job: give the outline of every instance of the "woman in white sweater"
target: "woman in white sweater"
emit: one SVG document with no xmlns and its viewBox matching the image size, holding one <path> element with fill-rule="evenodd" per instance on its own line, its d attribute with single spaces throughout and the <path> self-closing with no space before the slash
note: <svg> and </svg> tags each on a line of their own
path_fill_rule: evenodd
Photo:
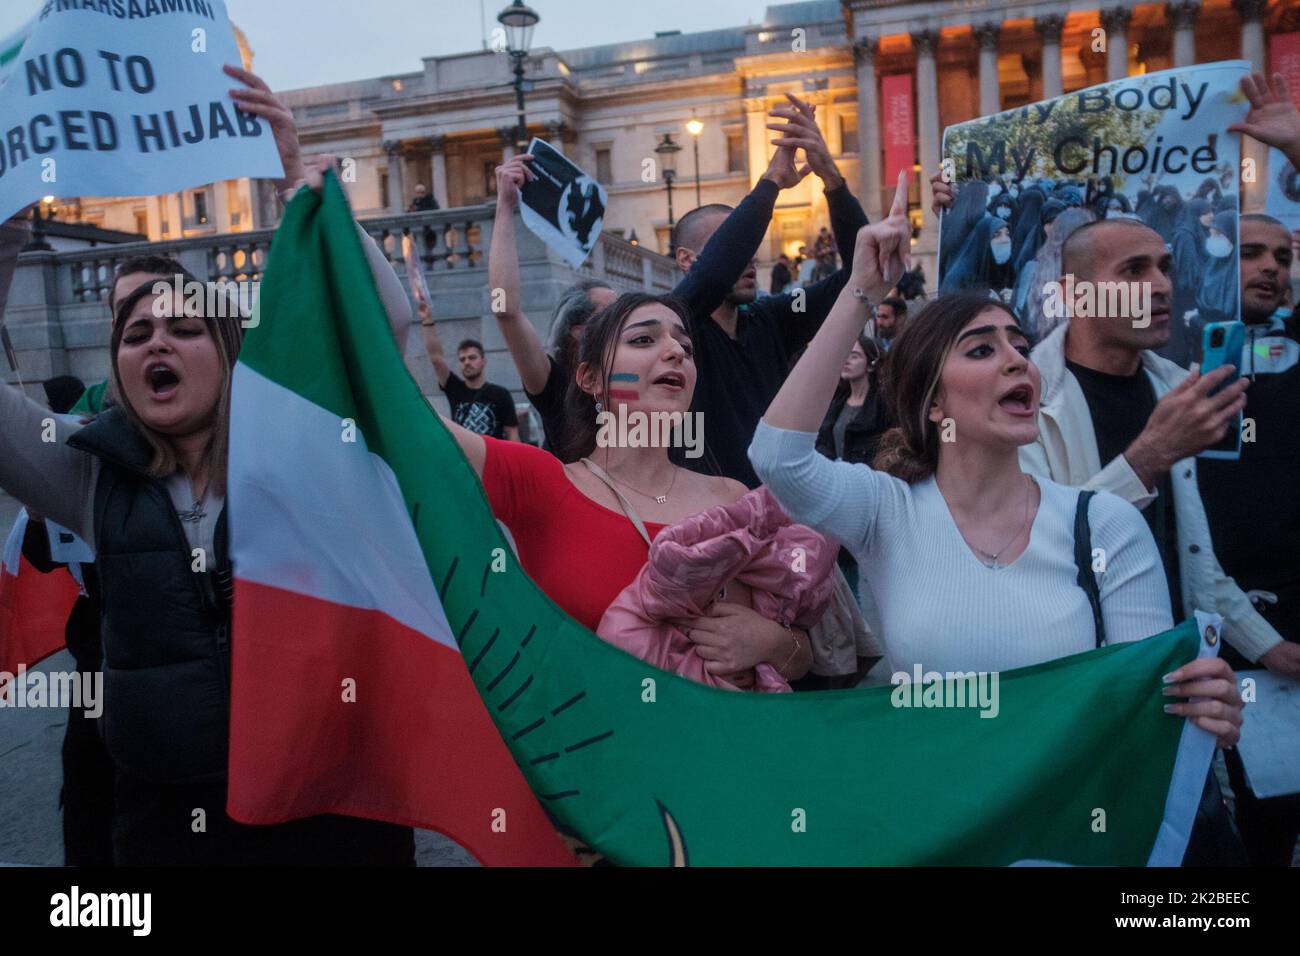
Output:
<svg viewBox="0 0 1300 956">
<path fill-rule="evenodd" d="M 884 387 L 900 425 L 884 438 L 875 468 L 829 460 L 814 451 L 816 433 L 834 389 L 842 358 L 862 330 L 872 308 L 909 265 L 905 181 L 901 176 L 891 216 L 860 231 L 850 279 L 832 311 L 766 413 L 750 449 L 750 461 L 792 519 L 839 539 L 858 559 L 878 601 L 887 660 L 892 671 L 998 671 L 1021 667 L 1093 649 L 1097 630 L 1088 596 L 1077 582 L 1073 527 L 1079 491 L 1022 473 L 1017 449 L 1036 439 L 1040 379 L 1014 315 L 1003 305 L 975 294 L 939 298 L 916 317 L 892 347 Z M 1090 502 L 1091 545 L 1105 557 L 1105 571 L 1099 575 L 1101 613 L 1107 644 L 1142 639 L 1173 626 L 1163 568 L 1146 523 L 1134 507 L 1103 492 Z M 1193 661 L 1168 676 L 1167 696 L 1196 699 L 1168 704 L 1167 711 L 1191 718 L 1229 747 L 1238 740 L 1242 706 L 1231 669 L 1217 657 Z"/>
</svg>

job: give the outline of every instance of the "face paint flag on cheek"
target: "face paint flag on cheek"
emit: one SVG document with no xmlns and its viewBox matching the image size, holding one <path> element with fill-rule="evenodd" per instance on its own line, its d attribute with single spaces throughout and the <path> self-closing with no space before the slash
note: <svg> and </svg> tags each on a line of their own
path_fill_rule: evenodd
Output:
<svg viewBox="0 0 1300 956">
<path fill-rule="evenodd" d="M 634 388 L 624 387 L 616 388 L 612 387 L 615 382 L 634 384 L 639 382 L 639 376 L 634 373 L 615 373 L 610 376 L 611 387 L 608 392 L 611 398 L 626 400 L 638 400 L 639 392 Z"/>
</svg>

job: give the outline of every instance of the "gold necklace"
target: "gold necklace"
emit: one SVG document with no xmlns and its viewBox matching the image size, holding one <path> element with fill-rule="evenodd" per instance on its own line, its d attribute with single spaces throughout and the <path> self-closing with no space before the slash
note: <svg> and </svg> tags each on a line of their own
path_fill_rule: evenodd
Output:
<svg viewBox="0 0 1300 956">
<path fill-rule="evenodd" d="M 673 476 L 667 491 L 661 495 L 654 495 L 648 494 L 632 486 L 625 481 L 621 479 L 614 478 L 614 480 L 637 493 L 646 498 L 653 498 L 657 503 L 662 504 L 667 502 L 669 495 L 673 489 L 678 472 L 682 470 L 680 467 L 674 467 Z M 611 478 L 615 477 L 611 473 Z"/>
</svg>

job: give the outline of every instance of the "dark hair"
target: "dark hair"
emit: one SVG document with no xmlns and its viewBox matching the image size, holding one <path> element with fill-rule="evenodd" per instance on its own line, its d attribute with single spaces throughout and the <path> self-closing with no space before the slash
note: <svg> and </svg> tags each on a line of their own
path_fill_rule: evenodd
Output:
<svg viewBox="0 0 1300 956">
<path fill-rule="evenodd" d="M 479 341 L 472 339 L 466 339 L 461 341 L 457 347 L 457 353 L 469 349 L 476 349 L 479 353 L 481 357 L 485 355 L 485 351 L 483 346 Z"/>
<path fill-rule="evenodd" d="M 209 463 L 209 486 L 218 494 L 225 495 L 228 462 L 231 380 L 242 342 L 243 326 L 239 309 L 219 309 L 217 315 L 210 315 L 201 307 L 194 317 L 202 318 L 213 339 L 225 379 L 218 395 L 211 437 L 205 453 Z M 128 421 L 154 450 L 149 469 L 154 476 L 166 478 L 179 469 L 179 460 L 174 446 L 168 437 L 152 429 L 143 421 L 130 403 L 122 386 L 117 359 L 128 318 L 141 300 L 154 294 L 151 283 L 145 283 L 133 290 L 117 306 L 110 342 L 111 386 L 109 393 L 113 401 L 120 406 Z M 183 310 L 189 298 L 178 304 Z"/>
<path fill-rule="evenodd" d="M 685 246 L 699 253 L 700 249 L 694 249 L 694 232 L 698 228 L 695 224 L 697 220 L 709 214 L 729 214 L 733 211 L 733 207 L 723 204 L 714 203 L 700 206 L 684 214 L 678 221 L 672 233 L 672 240 L 674 248 Z"/>
<path fill-rule="evenodd" d="M 617 340 L 628 320 L 636 310 L 649 305 L 663 305 L 677 315 L 685 328 L 690 329 L 689 311 L 686 304 L 670 295 L 659 295 L 643 292 L 629 292 L 621 295 L 612 304 L 598 312 L 584 325 L 565 399 L 563 428 L 554 445 L 554 453 L 562 462 L 572 462 L 591 454 L 596 445 L 597 432 L 595 399 L 579 386 L 576 379 L 576 371 L 584 365 L 597 371 L 599 394 L 604 394 L 612 371 Z"/>
<path fill-rule="evenodd" d="M 60 375 L 45 381 L 43 386 L 49 408 L 57 414 L 65 414 L 74 406 L 84 392 L 85 386 L 81 379 L 70 375 Z"/>
<path fill-rule="evenodd" d="M 983 292 L 972 291 L 941 295 L 925 306 L 894 341 L 884 366 L 883 395 L 898 425 L 882 435 L 873 467 L 911 484 L 929 478 L 937 468 L 939 456 L 939 427 L 928 419 L 938 389 L 942 370 L 962 328 L 981 312 L 990 307 L 1001 309 L 1014 319 L 1015 315 L 1007 305 Z"/>
<path fill-rule="evenodd" d="M 194 276 L 177 260 L 172 257 L 154 254 L 129 258 L 119 263 L 115 268 L 110 286 L 108 303 L 111 316 L 116 320 L 117 310 L 115 298 L 116 285 L 121 279 L 131 275 L 140 274 L 167 275 L 180 275 L 183 282 L 195 280 Z"/>
<path fill-rule="evenodd" d="M 864 332 L 856 340 L 854 344 L 861 348 L 867 363 L 867 371 L 866 375 L 869 386 L 869 391 L 875 392 L 878 387 L 882 370 L 884 355 L 879 344 Z M 837 386 L 837 395 L 846 394 L 851 390 L 849 385 L 842 377 Z"/>
<path fill-rule="evenodd" d="M 599 289 L 614 289 L 606 282 L 594 279 L 582 279 L 563 290 L 552 314 L 547 337 L 550 352 L 560 373 L 567 378 L 576 366 L 575 358 L 578 346 L 572 331 L 582 327 L 597 311 L 596 305 L 591 301 L 590 292 Z"/>
<path fill-rule="evenodd" d="M 896 318 L 902 319 L 906 317 L 908 308 L 906 301 L 898 297 L 887 297 L 880 302 L 881 305 L 889 306 L 894 313 Z"/>
</svg>

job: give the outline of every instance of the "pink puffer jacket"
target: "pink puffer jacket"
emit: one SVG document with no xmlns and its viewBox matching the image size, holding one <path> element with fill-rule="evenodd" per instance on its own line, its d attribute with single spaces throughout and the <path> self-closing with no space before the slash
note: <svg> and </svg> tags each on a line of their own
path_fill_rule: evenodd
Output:
<svg viewBox="0 0 1300 956">
<path fill-rule="evenodd" d="M 603 639 L 660 668 L 711 686 L 738 689 L 730 682 L 708 673 L 691 640 L 670 621 L 704 617 L 725 586 L 734 581 L 751 587 L 754 610 L 767 619 L 808 630 L 819 621 L 832 599 L 838 545 L 802 525 L 793 524 L 766 488 L 758 488 L 729 505 L 712 508 L 661 531 L 652 543 L 646 565 L 606 610 L 596 631 Z M 790 691 L 790 685 L 766 662 L 755 669 L 755 691 Z"/>
</svg>

